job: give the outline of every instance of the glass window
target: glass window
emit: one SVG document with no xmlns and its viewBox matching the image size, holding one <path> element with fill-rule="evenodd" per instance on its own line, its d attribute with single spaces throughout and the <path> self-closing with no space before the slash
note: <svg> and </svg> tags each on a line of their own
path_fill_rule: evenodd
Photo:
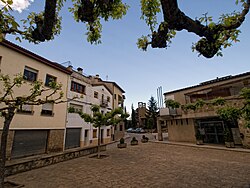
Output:
<svg viewBox="0 0 250 188">
<path fill-rule="evenodd" d="M 95 91 L 94 94 L 94 98 L 98 98 L 98 92 Z"/>
<path fill-rule="evenodd" d="M 53 113 L 53 103 L 46 103 L 42 105 L 42 108 L 41 115 L 51 116 L 55 115 Z"/>
<path fill-rule="evenodd" d="M 77 92 L 83 94 L 85 94 L 85 90 L 86 86 L 83 85 L 75 82 L 73 80 L 71 83 L 71 91 Z"/>
<path fill-rule="evenodd" d="M 72 112 L 76 113 L 84 111 L 83 110 L 83 106 L 81 105 L 74 104 L 70 104 L 70 107 L 69 107 L 72 111 Z"/>
<path fill-rule="evenodd" d="M 46 74 L 45 86 L 51 87 L 50 86 L 51 81 L 52 82 L 56 82 L 56 77 Z"/>
<path fill-rule="evenodd" d="M 32 114 L 33 112 L 33 106 L 31 105 L 27 105 L 23 104 L 25 105 L 21 105 L 19 109 L 16 111 L 19 113 Z"/>
<path fill-rule="evenodd" d="M 111 97 L 107 96 L 107 102 L 110 102 L 110 98 Z"/>
<path fill-rule="evenodd" d="M 31 68 L 25 66 L 23 78 L 26 80 L 31 81 L 33 82 L 37 80 L 37 77 L 38 71 Z"/>
<path fill-rule="evenodd" d="M 107 136 L 110 136 L 110 129 L 107 129 Z"/>
</svg>

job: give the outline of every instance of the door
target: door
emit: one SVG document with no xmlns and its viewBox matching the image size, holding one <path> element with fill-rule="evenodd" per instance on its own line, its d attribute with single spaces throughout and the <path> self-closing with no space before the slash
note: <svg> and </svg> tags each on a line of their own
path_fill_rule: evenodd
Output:
<svg viewBox="0 0 250 188">
<path fill-rule="evenodd" d="M 89 144 L 89 130 L 85 130 L 84 135 L 84 145 L 88 146 Z"/>
<path fill-rule="evenodd" d="M 65 149 L 75 148 L 80 147 L 80 140 L 81 128 L 67 128 L 66 131 Z"/>
<path fill-rule="evenodd" d="M 46 151 L 47 142 L 48 132 L 47 130 L 17 130 L 15 132 L 12 149 L 11 156 L 11 158 L 16 158 L 34 155 L 41 154 L 45 153 Z"/>
<path fill-rule="evenodd" d="M 204 142 L 207 143 L 213 143 L 217 144 L 224 143 L 223 131 L 224 127 L 223 129 L 224 126 L 222 121 L 210 121 L 208 122 L 201 122 L 200 124 L 200 128 L 204 130 L 204 137 L 205 135 Z"/>
</svg>

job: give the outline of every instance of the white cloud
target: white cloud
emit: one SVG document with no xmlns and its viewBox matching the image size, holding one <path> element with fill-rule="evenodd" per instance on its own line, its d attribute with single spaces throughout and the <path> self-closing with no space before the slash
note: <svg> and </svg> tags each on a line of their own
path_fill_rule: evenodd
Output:
<svg viewBox="0 0 250 188">
<path fill-rule="evenodd" d="M 27 7 L 35 0 L 13 0 L 13 4 L 11 6 L 12 9 L 18 11 L 20 13 L 25 9 L 29 8 Z M 3 3 L 0 2 L 0 7 L 2 7 Z"/>
</svg>

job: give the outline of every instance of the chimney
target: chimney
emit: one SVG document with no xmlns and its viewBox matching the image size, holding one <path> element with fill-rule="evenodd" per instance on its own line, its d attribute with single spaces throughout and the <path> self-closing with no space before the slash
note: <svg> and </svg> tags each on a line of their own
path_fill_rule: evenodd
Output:
<svg viewBox="0 0 250 188">
<path fill-rule="evenodd" d="M 99 78 L 99 74 L 96 74 L 95 78 Z"/>
<path fill-rule="evenodd" d="M 66 68 L 71 71 L 73 70 L 73 66 L 71 65 L 70 65 Z"/>
<path fill-rule="evenodd" d="M 77 68 L 78 73 L 83 74 L 83 69 L 80 67 Z"/>
</svg>

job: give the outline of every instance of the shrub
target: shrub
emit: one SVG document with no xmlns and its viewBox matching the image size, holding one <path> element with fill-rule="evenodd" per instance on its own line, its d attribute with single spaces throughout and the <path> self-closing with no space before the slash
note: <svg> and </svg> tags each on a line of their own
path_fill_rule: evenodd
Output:
<svg viewBox="0 0 250 188">
<path fill-rule="evenodd" d="M 124 138 L 121 138 L 120 140 L 120 144 L 124 144 L 125 142 Z"/>
</svg>

